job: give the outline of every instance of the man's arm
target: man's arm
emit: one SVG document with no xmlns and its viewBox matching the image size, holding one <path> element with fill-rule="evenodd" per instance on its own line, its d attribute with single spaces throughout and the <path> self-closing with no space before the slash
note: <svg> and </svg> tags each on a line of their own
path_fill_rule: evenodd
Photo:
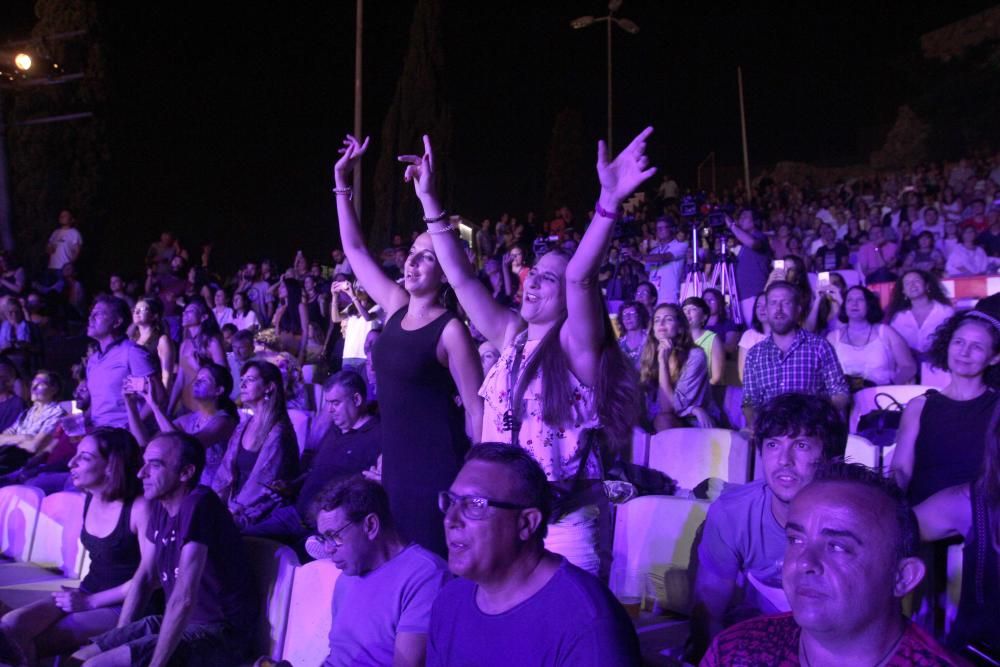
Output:
<svg viewBox="0 0 1000 667">
<path fill-rule="evenodd" d="M 393 662 L 394 667 L 423 667 L 426 661 L 427 641 L 427 633 L 399 632 L 396 636 L 394 647 Z"/>
<path fill-rule="evenodd" d="M 165 667 L 179 644 L 182 634 L 188 623 L 197 601 L 198 590 L 207 560 L 208 546 L 197 542 L 188 542 L 182 547 L 176 584 L 167 602 L 162 624 L 150 667 Z"/>
<path fill-rule="evenodd" d="M 117 627 L 122 627 L 136 620 L 139 611 L 145 608 L 150 595 L 160 584 L 155 574 L 154 561 L 154 546 L 147 539 L 144 526 L 138 533 L 138 538 L 141 555 L 141 559 L 139 567 L 128 584 L 128 589 L 125 596 Z"/>
<path fill-rule="evenodd" d="M 703 567 L 698 567 L 692 596 L 693 602 L 691 617 L 691 634 L 688 647 L 688 660 L 693 662 L 703 655 L 714 637 L 724 629 L 724 616 L 737 591 L 736 578 L 719 576 Z"/>
</svg>

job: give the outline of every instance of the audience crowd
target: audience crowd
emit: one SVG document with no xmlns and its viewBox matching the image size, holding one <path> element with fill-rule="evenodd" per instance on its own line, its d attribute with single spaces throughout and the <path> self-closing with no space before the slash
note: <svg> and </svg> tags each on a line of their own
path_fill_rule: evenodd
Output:
<svg viewBox="0 0 1000 667">
<path fill-rule="evenodd" d="M 0 662 L 31 665 L 57 654 L 84 665 L 247 665 L 260 609 L 241 535 L 275 540 L 294 548 L 302 561 L 329 559 L 342 571 L 332 600 L 315 600 L 333 614 L 326 665 L 641 665 L 636 627 L 609 589 L 612 513 L 607 484 L 629 459 L 634 435 L 689 427 L 747 431 L 758 480 L 709 488 L 710 508 L 692 551 L 690 633 L 682 658 L 705 665 L 790 664 L 956 665 L 977 652 L 1000 659 L 1000 299 L 982 294 L 1000 264 L 1000 154 L 815 186 L 760 179 L 749 192 L 685 193 L 669 175 L 656 187 L 645 150 L 649 127 L 616 156 L 597 146 L 598 195 L 592 210 L 469 221 L 447 210 L 435 187 L 434 149 L 426 136 L 420 154 L 399 157 L 422 208 L 423 232 L 372 252 L 351 202 L 351 183 L 370 143 L 348 135 L 332 175 L 341 243 L 327 258 L 298 251 L 286 269 L 271 258 L 249 259 L 228 276 L 214 263 L 211 244 L 193 255 L 168 231 L 150 245 L 143 265 L 116 267 L 104 287 L 84 287 L 73 268 L 86 247 L 71 211 L 61 211 L 43 270 L 32 276 L 12 256 L 0 254 L 0 484 L 85 493 L 82 536 L 92 564 L 79 587 L 6 612 L 0 623 Z M 885 471 L 845 461 L 849 419 L 865 389 L 911 384 L 921 389 L 903 408 Z M 957 619 L 945 635 L 934 619 L 943 575 L 943 540 L 964 540 L 964 567 Z"/>
</svg>

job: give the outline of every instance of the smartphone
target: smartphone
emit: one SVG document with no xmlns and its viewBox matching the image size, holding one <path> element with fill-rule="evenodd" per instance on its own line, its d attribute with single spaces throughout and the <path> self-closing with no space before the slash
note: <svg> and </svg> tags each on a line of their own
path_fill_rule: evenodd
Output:
<svg viewBox="0 0 1000 667">
<path fill-rule="evenodd" d="M 828 271 L 818 272 L 817 279 L 817 286 L 820 290 L 830 287 L 830 272 Z"/>
<path fill-rule="evenodd" d="M 785 259 L 773 260 L 773 268 L 776 270 L 785 270 Z"/>
</svg>

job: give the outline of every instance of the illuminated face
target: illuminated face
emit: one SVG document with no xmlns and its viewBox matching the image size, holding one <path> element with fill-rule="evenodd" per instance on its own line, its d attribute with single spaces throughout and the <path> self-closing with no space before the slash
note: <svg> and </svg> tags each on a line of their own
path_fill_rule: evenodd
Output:
<svg viewBox="0 0 1000 667">
<path fill-rule="evenodd" d="M 767 312 L 767 320 L 772 330 L 779 335 L 783 335 L 792 331 L 798 322 L 799 308 L 797 301 L 797 295 L 790 289 L 779 287 L 769 291 L 766 296 Z"/>
<path fill-rule="evenodd" d="M 626 331 L 634 331 L 640 329 L 640 320 L 638 312 L 635 307 L 627 307 L 621 313 L 621 321 L 623 326 Z"/>
<path fill-rule="evenodd" d="M 812 481 L 817 467 L 822 462 L 823 448 L 822 442 L 817 436 L 795 435 L 781 435 L 765 438 L 762 443 L 761 455 L 766 483 L 778 499 L 786 503 L 791 501 L 799 491 Z"/>
<path fill-rule="evenodd" d="M 347 432 L 358 420 L 362 413 L 363 401 L 360 395 L 352 392 L 346 387 L 339 385 L 335 385 L 325 392 L 323 397 L 327 412 L 331 417 L 335 425 L 343 432 Z"/>
<path fill-rule="evenodd" d="M 491 368 L 495 365 L 499 358 L 500 354 L 499 350 L 490 342 L 486 341 L 480 345 L 478 350 L 484 374 L 488 373 Z"/>
<path fill-rule="evenodd" d="M 697 306 L 693 305 L 688 305 L 683 307 L 683 311 L 692 329 L 702 329 L 706 319 L 703 310 Z"/>
<path fill-rule="evenodd" d="M 207 401 L 214 401 L 218 399 L 222 392 L 222 388 L 217 384 L 211 372 L 206 369 L 202 368 L 198 370 L 192 385 L 192 392 L 195 399 Z"/>
<path fill-rule="evenodd" d="M 403 268 L 404 278 L 404 288 L 411 294 L 424 294 L 436 292 L 441 286 L 444 280 L 444 274 L 438 262 L 429 233 L 425 233 L 418 236 L 411 247 Z"/>
<path fill-rule="evenodd" d="M 69 461 L 70 477 L 74 485 L 78 489 L 92 492 L 100 489 L 106 484 L 108 475 L 108 460 L 101 455 L 98 446 L 97 440 L 91 436 L 86 436 L 78 443 L 76 453 Z"/>
<path fill-rule="evenodd" d="M 33 379 L 31 385 L 31 401 L 41 403 L 50 403 L 55 399 L 58 388 L 47 373 L 37 373 Z"/>
<path fill-rule="evenodd" d="M 144 301 L 138 301 L 132 311 L 132 321 L 138 324 L 152 324 L 154 319 L 153 314 L 153 309 L 149 307 L 149 304 Z"/>
<path fill-rule="evenodd" d="M 959 326 L 953 334 L 949 343 L 947 352 L 949 370 L 957 376 L 972 378 L 982 375 L 989 366 L 1000 363 L 1000 355 L 994 347 L 994 340 L 991 334 L 988 323 L 971 320 Z"/>
<path fill-rule="evenodd" d="M 844 306 L 847 317 L 851 320 L 859 322 L 865 320 L 867 313 L 867 302 L 864 293 L 859 289 L 850 289 L 844 299 Z"/>
<path fill-rule="evenodd" d="M 254 367 L 249 367 L 241 377 L 240 386 L 240 397 L 244 403 L 255 403 L 263 399 L 269 386 L 261 376 L 259 370 Z"/>
<path fill-rule="evenodd" d="M 662 341 L 673 340 L 678 333 L 679 329 L 679 325 L 678 318 L 684 316 L 676 308 L 660 306 L 654 313 L 652 324 L 652 331 L 657 341 Z"/>
<path fill-rule="evenodd" d="M 172 438 L 159 437 L 154 439 L 148 444 L 143 453 L 144 463 L 138 474 L 143 486 L 143 495 L 148 500 L 162 499 L 171 496 L 176 493 L 186 479 L 181 469 L 179 447 Z"/>
<path fill-rule="evenodd" d="M 530 270 L 525 282 L 521 312 L 522 319 L 530 323 L 551 323 L 562 317 L 566 310 L 565 291 L 565 276 L 567 261 L 561 254 L 549 253 L 540 258 Z"/>
<path fill-rule="evenodd" d="M 920 274 L 915 272 L 911 272 L 904 275 L 902 280 L 903 292 L 906 297 L 911 300 L 925 296 L 927 292 L 927 287 L 926 283 Z"/>
<path fill-rule="evenodd" d="M 88 321 L 87 336 L 94 338 L 104 338 L 113 334 L 115 327 L 118 323 L 114 315 L 111 307 L 107 304 L 102 302 L 97 302 L 92 309 Z"/>
<path fill-rule="evenodd" d="M 858 635 L 874 624 L 899 613 L 895 606 L 898 565 L 895 554 L 899 531 L 891 503 L 877 491 L 855 482 L 816 482 L 804 489 L 791 504 L 786 526 L 788 542 L 783 563 L 783 586 L 797 623 L 805 631 L 818 634 Z"/>
</svg>

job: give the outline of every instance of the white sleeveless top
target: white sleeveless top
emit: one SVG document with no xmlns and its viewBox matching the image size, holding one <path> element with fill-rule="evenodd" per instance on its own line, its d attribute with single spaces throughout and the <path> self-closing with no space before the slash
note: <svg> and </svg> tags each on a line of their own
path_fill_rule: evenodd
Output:
<svg viewBox="0 0 1000 667">
<path fill-rule="evenodd" d="M 845 337 L 846 327 L 837 330 L 831 337 L 831 342 L 843 369 L 845 375 L 861 377 L 877 385 L 885 385 L 892 384 L 895 371 L 895 360 L 891 352 L 883 324 L 875 324 L 870 339 L 864 344 L 860 346 L 848 343 Z"/>
</svg>

